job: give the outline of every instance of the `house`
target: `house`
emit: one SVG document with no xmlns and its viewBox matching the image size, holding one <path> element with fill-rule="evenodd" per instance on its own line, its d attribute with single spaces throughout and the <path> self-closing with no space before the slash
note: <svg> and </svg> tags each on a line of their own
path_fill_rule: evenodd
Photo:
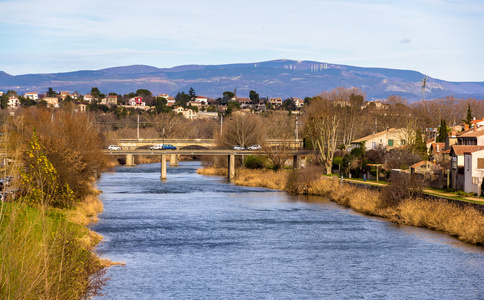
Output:
<svg viewBox="0 0 484 300">
<path fill-rule="evenodd" d="M 409 172 L 410 176 L 418 176 L 420 180 L 424 181 L 427 186 L 431 186 L 437 188 L 442 188 L 446 182 L 445 179 L 445 173 L 443 168 L 436 164 L 432 162 L 428 161 L 421 161 L 409 167 Z"/>
<path fill-rule="evenodd" d="M 474 127 L 466 131 L 461 132 L 456 135 L 458 145 L 484 145 L 484 127 L 480 127 L 474 126 Z"/>
<path fill-rule="evenodd" d="M 20 102 L 17 96 L 9 96 L 8 98 L 7 107 L 11 109 L 15 109 L 19 107 L 20 106 Z"/>
<path fill-rule="evenodd" d="M 76 106 L 75 107 L 76 112 L 85 112 L 87 111 L 87 107 L 89 103 L 88 102 L 84 102 L 76 101 L 72 103 Z"/>
<path fill-rule="evenodd" d="M 118 99 L 117 95 L 108 95 L 106 98 L 102 99 L 103 103 L 110 106 L 113 106 L 118 104 Z"/>
<path fill-rule="evenodd" d="M 466 145 L 453 145 L 450 150 L 451 164 L 451 180 L 452 178 L 451 186 L 453 189 L 460 190 L 464 190 L 464 184 L 465 180 L 464 175 L 464 162 L 465 164 L 464 155 L 467 152 L 477 151 L 480 150 L 484 150 L 484 146 Z"/>
<path fill-rule="evenodd" d="M 195 111 L 191 109 L 186 109 L 182 107 L 177 107 L 173 110 L 178 114 L 182 114 L 186 119 L 196 119 L 198 113 Z"/>
<path fill-rule="evenodd" d="M 475 149 L 464 153 L 464 192 L 469 193 L 474 193 L 478 195 L 478 196 L 482 194 L 484 171 L 484 149 Z"/>
<path fill-rule="evenodd" d="M 26 93 L 25 92 L 24 97 L 35 101 L 37 101 L 39 98 L 38 93 L 30 92 Z"/>
<path fill-rule="evenodd" d="M 352 141 L 351 144 L 350 149 L 360 147 L 361 143 L 364 143 L 365 147 L 365 151 L 376 149 L 379 147 L 390 149 L 400 147 L 406 145 L 409 141 L 409 137 L 415 136 L 413 135 L 415 134 L 409 133 L 407 129 L 399 129 L 391 128 L 384 131 L 380 132 Z"/>
<path fill-rule="evenodd" d="M 304 104 L 304 100 L 299 98 L 293 98 L 295 104 L 297 108 L 301 108 Z"/>
<path fill-rule="evenodd" d="M 167 102 L 166 106 L 171 107 L 175 105 L 176 101 L 174 97 L 168 96 L 169 97 L 165 98 L 167 101 Z"/>
<path fill-rule="evenodd" d="M 145 106 L 146 104 L 143 100 L 143 98 L 139 96 L 135 97 L 134 97 L 130 99 L 129 100 L 128 104 L 131 106 Z"/>
<path fill-rule="evenodd" d="M 92 101 L 96 100 L 92 95 L 88 94 L 83 96 L 85 102 L 86 101 L 89 103 L 94 102 Z"/>
<path fill-rule="evenodd" d="M 431 142 L 429 147 L 428 145 L 427 148 L 428 150 L 429 148 L 430 159 L 433 160 L 437 160 L 441 161 L 443 158 L 443 152 L 444 152 L 446 148 L 445 146 L 445 142 Z"/>
<path fill-rule="evenodd" d="M 208 98 L 206 97 L 201 96 L 197 96 L 193 101 L 201 103 L 208 104 Z"/>
<path fill-rule="evenodd" d="M 281 106 L 282 106 L 282 98 L 278 97 L 276 98 L 270 98 L 269 101 L 274 107 Z"/>
<path fill-rule="evenodd" d="M 236 98 L 236 102 L 238 102 L 239 103 L 241 108 L 253 108 L 253 104 L 251 99 L 247 98 Z"/>
<path fill-rule="evenodd" d="M 47 102 L 47 107 L 59 108 L 57 107 L 59 107 L 58 98 L 59 97 L 45 97 L 41 100 L 43 100 Z"/>
<path fill-rule="evenodd" d="M 67 91 L 61 91 L 59 95 L 59 96 L 62 100 L 63 102 L 67 97 L 68 95 L 70 98 L 70 93 Z"/>
</svg>

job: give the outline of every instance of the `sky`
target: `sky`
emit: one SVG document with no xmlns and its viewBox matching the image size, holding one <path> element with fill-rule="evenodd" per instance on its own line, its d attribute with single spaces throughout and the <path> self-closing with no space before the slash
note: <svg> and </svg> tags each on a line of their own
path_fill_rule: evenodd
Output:
<svg viewBox="0 0 484 300">
<path fill-rule="evenodd" d="M 237 0 L 138 0 L 134 1 L 116 0 L 20 0 L 10 1 L 0 0 L 0 70 L 12 75 L 95 70 L 112 67 L 142 64 L 162 68 L 191 64 L 210 65 L 259 62 L 278 59 L 306 60 L 364 67 L 378 67 L 419 71 L 427 76 L 449 81 L 484 81 L 484 0 Z"/>
</svg>

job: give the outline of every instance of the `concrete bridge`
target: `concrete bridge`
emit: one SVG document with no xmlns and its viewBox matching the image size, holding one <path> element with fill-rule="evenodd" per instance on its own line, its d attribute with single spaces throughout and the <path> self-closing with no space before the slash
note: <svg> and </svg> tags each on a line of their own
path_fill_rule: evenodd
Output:
<svg viewBox="0 0 484 300">
<path fill-rule="evenodd" d="M 203 147 L 209 149 L 213 149 L 216 145 L 213 139 L 114 139 L 109 141 L 109 143 L 119 146 L 124 150 L 132 150 L 140 148 L 144 148 L 158 144 L 172 144 L 178 148 L 182 148 L 190 146 L 196 146 Z M 266 141 L 268 146 L 271 146 L 290 143 L 293 149 L 303 149 L 303 140 L 301 139 L 288 141 L 279 139 L 270 139 Z"/>
<path fill-rule="evenodd" d="M 229 150 L 216 150 L 212 149 L 202 150 L 150 150 L 142 149 L 140 150 L 104 150 L 105 154 L 116 156 L 126 156 L 126 165 L 130 166 L 135 165 L 134 161 L 135 155 L 152 156 L 161 156 L 161 179 L 166 179 L 166 166 L 167 156 L 170 155 L 170 166 L 178 166 L 178 156 L 182 155 L 187 156 L 202 156 L 206 155 L 227 156 L 228 162 L 228 178 L 232 180 L 235 176 L 235 155 L 263 155 L 267 153 L 264 151 L 249 151 L 245 150 L 241 151 Z M 296 150 L 288 154 L 293 156 L 293 168 L 301 168 L 301 156 L 309 154 L 309 150 Z"/>
</svg>

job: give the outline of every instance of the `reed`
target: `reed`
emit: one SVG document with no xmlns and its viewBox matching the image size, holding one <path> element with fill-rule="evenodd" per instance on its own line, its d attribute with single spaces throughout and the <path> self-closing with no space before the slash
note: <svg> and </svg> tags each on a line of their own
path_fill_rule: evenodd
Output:
<svg viewBox="0 0 484 300">
<path fill-rule="evenodd" d="M 343 206 L 349 207 L 359 212 L 367 214 L 386 218 L 393 222 L 408 225 L 428 228 L 441 231 L 456 237 L 462 241 L 474 244 L 484 245 L 484 214 L 471 207 L 462 207 L 455 204 L 436 200 L 431 200 L 420 197 L 405 198 L 390 205 L 384 197 L 384 193 L 374 190 L 362 188 L 340 182 L 337 177 L 327 177 L 316 174 L 308 174 L 308 171 L 293 171 L 293 173 L 281 171 L 239 169 L 234 183 L 240 185 L 265 187 L 282 190 L 297 194 L 317 195 L 326 197 Z M 314 169 L 309 173 L 318 171 Z"/>
</svg>

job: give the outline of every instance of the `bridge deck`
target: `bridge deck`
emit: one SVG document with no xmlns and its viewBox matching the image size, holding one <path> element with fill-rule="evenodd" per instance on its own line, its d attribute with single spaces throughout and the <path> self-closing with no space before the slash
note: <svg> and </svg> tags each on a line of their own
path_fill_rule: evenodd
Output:
<svg viewBox="0 0 484 300">
<path fill-rule="evenodd" d="M 138 150 L 104 150 L 104 154 L 117 155 L 148 155 L 148 156 L 152 155 L 173 154 L 190 156 L 207 155 L 262 155 L 267 154 L 267 151 L 261 150 L 257 150 L 253 151 L 249 150 L 223 150 L 218 149 L 194 150 L 186 150 L 182 149 L 172 150 L 157 150 L 142 149 Z M 306 155 L 311 152 L 307 150 L 292 150 L 288 155 Z"/>
</svg>

